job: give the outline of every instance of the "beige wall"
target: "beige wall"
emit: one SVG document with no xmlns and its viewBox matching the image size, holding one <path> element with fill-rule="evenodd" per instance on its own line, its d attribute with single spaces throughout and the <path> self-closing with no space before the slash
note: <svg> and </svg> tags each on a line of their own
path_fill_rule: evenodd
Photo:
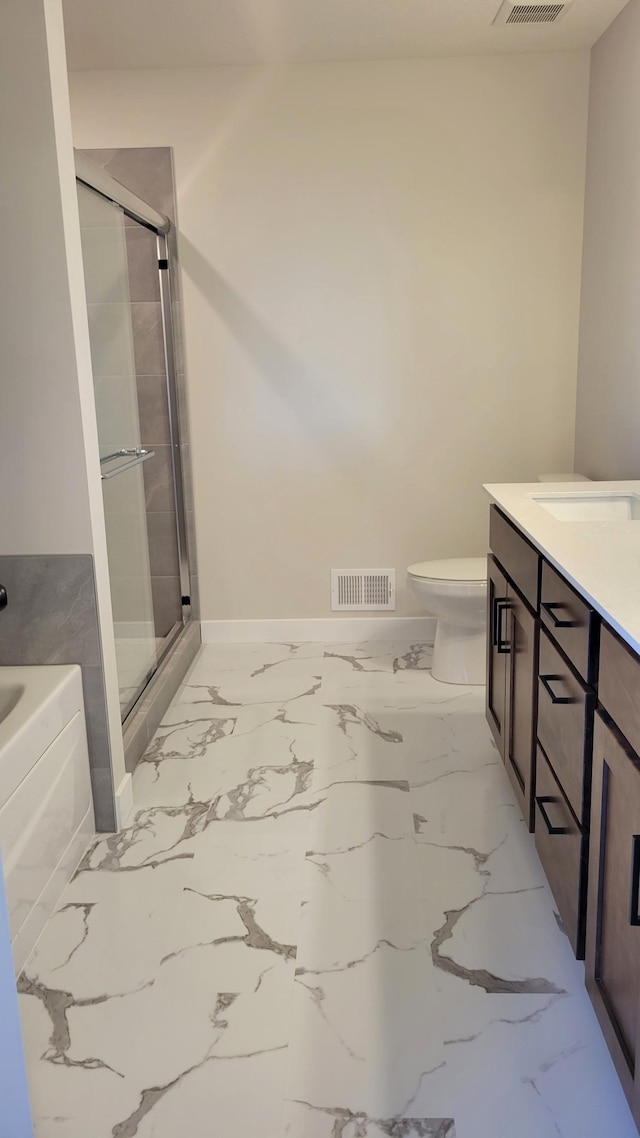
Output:
<svg viewBox="0 0 640 1138">
<path fill-rule="evenodd" d="M 592 51 L 580 349 L 576 436 L 576 468 L 598 479 L 640 478 L 640 1 L 631 0 Z"/>
<path fill-rule="evenodd" d="M 0 16 L 0 138 L 3 160 L 0 166 L 0 241 L 3 265 L 0 289 L 0 366 L 2 373 L 0 412 L 0 541 L 3 554 L 91 552 L 92 540 L 77 357 L 67 259 L 66 208 L 59 170 L 60 116 L 44 4 L 39 0 L 5 0 Z"/>
<path fill-rule="evenodd" d="M 540 470 L 572 468 L 589 55 L 559 53 L 412 62 L 74 74 L 71 86 L 75 145 L 82 147 L 173 145 L 175 156 L 193 437 L 194 478 L 203 618 L 319 617 L 329 614 L 329 568 L 398 567 L 400 614 L 416 611 L 404 585 L 404 569 L 413 561 L 485 551 L 487 509 L 481 482 L 529 480 Z"/>
</svg>

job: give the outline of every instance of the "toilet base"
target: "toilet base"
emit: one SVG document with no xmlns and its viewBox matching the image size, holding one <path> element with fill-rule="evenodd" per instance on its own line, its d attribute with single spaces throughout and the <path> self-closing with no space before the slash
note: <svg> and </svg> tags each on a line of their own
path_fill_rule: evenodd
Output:
<svg viewBox="0 0 640 1138">
<path fill-rule="evenodd" d="M 475 686 L 484 685 L 486 675 L 486 628 L 466 628 L 438 620 L 435 639 L 431 672 L 433 678 L 444 683 Z"/>
</svg>

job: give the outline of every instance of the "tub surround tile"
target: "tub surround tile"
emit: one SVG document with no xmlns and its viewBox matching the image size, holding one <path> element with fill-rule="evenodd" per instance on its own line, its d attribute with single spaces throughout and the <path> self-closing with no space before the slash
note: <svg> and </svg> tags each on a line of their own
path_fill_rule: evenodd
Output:
<svg viewBox="0 0 640 1138">
<path fill-rule="evenodd" d="M 123 832 L 100 837 L 87 853 L 19 982 L 37 1138 L 172 1138 L 179 1132 L 209 1138 L 212 1123 L 225 1138 L 486 1138 L 565 1138 L 635 1138 L 635 1130 L 584 990 L 583 975 L 557 922 L 548 888 L 483 720 L 483 692 L 439 684 L 430 678 L 427 651 L 418 645 L 210 645 L 199 651 L 133 775 L 137 813 Z"/>
<path fill-rule="evenodd" d="M 85 665 L 101 665 L 92 559 L 90 555 L 25 555 L 27 556 L 0 556 L 1 579 L 7 590 L 9 603 L 2 615 L 2 635 L 0 639 L 0 664 L 79 663 Z M 27 625 L 30 633 L 24 634 Z"/>
<path fill-rule="evenodd" d="M 115 828 L 110 748 L 98 625 L 93 563 L 91 555 L 0 555 L 0 579 L 7 589 L 9 604 L 1 614 L 0 639 L 0 666 L 79 663 L 82 668 L 84 697 L 96 826 L 101 831 Z"/>
</svg>

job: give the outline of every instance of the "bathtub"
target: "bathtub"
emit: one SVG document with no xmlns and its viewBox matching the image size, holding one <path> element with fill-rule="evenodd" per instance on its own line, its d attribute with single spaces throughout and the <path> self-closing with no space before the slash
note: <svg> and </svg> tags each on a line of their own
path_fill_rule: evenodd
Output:
<svg viewBox="0 0 640 1138">
<path fill-rule="evenodd" d="M 95 830 L 94 825 L 81 672 L 77 665 L 0 668 L 0 841 L 15 970 L 19 975 Z"/>
</svg>

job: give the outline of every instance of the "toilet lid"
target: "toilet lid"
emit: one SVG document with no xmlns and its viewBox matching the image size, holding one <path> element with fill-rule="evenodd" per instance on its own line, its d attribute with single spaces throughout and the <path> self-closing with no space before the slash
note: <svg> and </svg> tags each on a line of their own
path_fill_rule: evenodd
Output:
<svg viewBox="0 0 640 1138">
<path fill-rule="evenodd" d="M 424 562 L 411 565 L 408 569 L 409 574 L 416 577 L 440 580 L 475 582 L 487 581 L 487 557 L 466 558 L 437 560 Z"/>
</svg>

